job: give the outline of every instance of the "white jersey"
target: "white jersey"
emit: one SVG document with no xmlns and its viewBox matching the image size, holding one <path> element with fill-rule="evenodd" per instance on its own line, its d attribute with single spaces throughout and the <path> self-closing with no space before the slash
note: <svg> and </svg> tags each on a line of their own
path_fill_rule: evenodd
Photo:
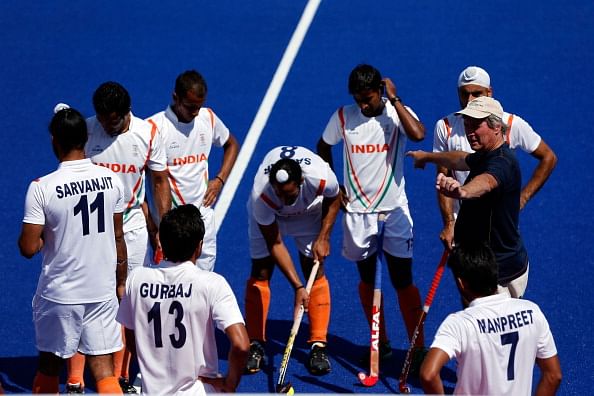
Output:
<svg viewBox="0 0 594 396">
<path fill-rule="evenodd" d="M 113 214 L 122 212 L 125 206 L 124 197 L 124 188 L 115 174 L 107 169 L 93 165 L 89 159 L 62 162 L 56 171 L 32 182 L 29 187 L 25 203 L 24 223 L 42 225 L 44 243 L 42 251 L 43 256 L 42 269 L 35 294 L 56 303 L 71 304 L 93 303 L 107 301 L 115 296 L 116 281 L 115 276 L 117 259 L 114 232 Z"/>
<path fill-rule="evenodd" d="M 436 122 L 434 133 L 433 152 L 441 152 L 458 151 L 473 152 L 466 136 L 464 126 L 463 116 L 453 113 L 442 119 Z M 534 152 L 540 143 L 541 138 L 526 121 L 519 116 L 504 112 L 502 120 L 508 125 L 508 130 L 504 139 L 512 149 L 519 148 L 528 153 Z M 460 183 L 464 183 L 469 173 L 468 171 L 454 171 L 454 176 Z"/>
<path fill-rule="evenodd" d="M 198 269 L 192 262 L 176 263 L 162 261 L 157 268 L 139 267 L 129 274 L 126 284 L 126 290 L 117 315 L 117 321 L 135 332 L 138 359 L 143 382 L 143 393 L 165 395 L 172 394 L 179 390 L 189 391 L 196 390 L 195 395 L 202 389 L 202 383 L 198 380 L 198 376 L 215 377 L 218 372 L 218 357 L 215 336 L 215 324 L 222 332 L 231 325 L 244 322 L 235 297 L 229 285 L 221 275 Z"/>
<path fill-rule="evenodd" d="M 530 395 L 532 388 L 533 370 L 536 358 L 544 359 L 556 356 L 557 350 L 547 320 L 537 305 L 527 300 L 515 299 L 503 294 L 499 294 L 473 300 L 468 308 L 462 311 L 449 315 L 440 326 L 431 347 L 442 349 L 450 358 L 457 358 L 458 364 L 455 394 L 494 395 Z"/>
<path fill-rule="evenodd" d="M 131 119 L 128 131 L 113 137 L 106 133 L 94 115 L 87 120 L 89 138 L 85 148 L 86 154 L 95 164 L 109 168 L 119 176 L 125 187 L 125 193 L 126 209 L 124 213 L 124 232 L 140 228 L 146 227 L 146 221 L 140 205 L 145 201 L 145 172 L 147 167 L 154 171 L 166 171 L 165 153 L 159 139 L 156 139 L 156 128 L 147 122 L 130 114 Z"/>
<path fill-rule="evenodd" d="M 340 191 L 337 179 L 334 173 L 326 162 L 316 154 L 305 148 L 297 146 L 280 146 L 270 150 L 259 167 L 255 177 L 248 207 L 258 224 L 265 225 L 270 225 L 276 220 L 276 216 L 283 217 L 294 217 L 322 210 L 322 202 L 324 197 L 336 197 Z M 271 166 L 281 159 L 292 159 L 298 162 L 302 170 L 303 181 L 301 185 L 298 198 L 292 205 L 285 205 L 276 195 L 273 188 L 269 182 L 269 173 Z"/>
<path fill-rule="evenodd" d="M 372 213 L 392 210 L 408 204 L 405 189 L 405 180 L 403 174 L 404 155 L 407 137 L 395 108 L 384 98 L 385 108 L 380 116 L 372 117 L 365 117 L 357 105 L 350 105 L 342 107 L 334 113 L 324 131 L 322 137 L 327 144 L 334 145 L 344 140 L 343 156 L 344 162 L 344 185 L 349 198 L 349 203 L 346 208 L 348 212 Z M 416 114 L 407 106 L 408 111 L 417 119 Z"/>
<path fill-rule="evenodd" d="M 165 111 L 156 114 L 149 118 L 157 127 L 165 148 L 171 193 L 174 207 L 185 204 L 193 204 L 200 208 L 209 182 L 208 161 L 212 146 L 221 147 L 227 142 L 230 133 L 228 129 L 210 108 L 201 108 L 197 116 L 189 123 L 180 122 L 169 106 Z"/>
</svg>

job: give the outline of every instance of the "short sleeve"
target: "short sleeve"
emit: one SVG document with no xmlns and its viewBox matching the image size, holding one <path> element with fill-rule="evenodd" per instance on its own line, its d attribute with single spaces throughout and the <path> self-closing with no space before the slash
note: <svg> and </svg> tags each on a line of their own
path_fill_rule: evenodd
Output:
<svg viewBox="0 0 594 396">
<path fill-rule="evenodd" d="M 546 318 L 539 308 L 536 308 L 537 311 L 533 314 L 537 315 L 539 323 L 539 338 L 537 344 L 537 352 L 536 357 L 542 359 L 546 359 L 557 355 L 557 351 L 553 336 Z"/>
<path fill-rule="evenodd" d="M 26 194 L 24 216 L 23 222 L 28 224 L 45 225 L 45 211 L 44 213 L 45 200 L 42 188 L 40 182 L 37 180 L 31 183 Z"/>
<path fill-rule="evenodd" d="M 210 114 L 209 113 L 209 117 L 212 117 L 213 123 L 213 145 L 217 147 L 222 147 L 226 143 L 229 138 L 230 132 L 226 125 L 223 122 L 212 110 L 208 109 Z"/>
<path fill-rule="evenodd" d="M 535 151 L 539 145 L 542 139 L 540 135 L 534 131 L 534 129 L 524 120 L 515 114 L 513 117 L 512 126 L 509 132 L 510 136 L 509 144 L 511 149 L 519 148 L 528 153 L 531 153 Z"/>
<path fill-rule="evenodd" d="M 251 205 L 252 214 L 257 223 L 261 225 L 269 225 L 273 223 L 276 219 L 276 213 L 274 209 L 269 206 L 270 205 L 265 202 L 266 196 L 263 192 L 260 196 L 255 196 L 255 192 L 252 192 Z"/>
<path fill-rule="evenodd" d="M 129 276 L 126 282 L 126 288 L 125 293 L 119 305 L 118 312 L 117 311 L 116 321 L 123 325 L 125 327 L 131 330 L 135 330 L 134 319 L 134 314 L 131 302 L 132 288 L 132 281 L 133 277 Z"/>
<path fill-rule="evenodd" d="M 121 213 L 125 210 L 126 206 L 125 197 L 125 192 L 123 184 L 118 176 L 112 178 L 114 185 L 115 185 L 118 196 L 114 210 L 114 213 Z"/>
<path fill-rule="evenodd" d="M 444 351 L 449 357 L 451 359 L 460 355 L 462 348 L 461 339 L 462 341 L 462 332 L 458 319 L 454 314 L 450 314 L 439 327 L 436 333 L 433 343 L 431 344 L 431 348 L 438 348 Z"/>
<path fill-rule="evenodd" d="M 339 193 L 339 184 L 336 176 L 328 164 L 324 162 L 324 166 L 326 167 L 326 172 L 327 174 L 326 181 L 322 195 L 325 197 L 331 198 L 336 197 Z"/>
<path fill-rule="evenodd" d="M 166 155 L 165 146 L 162 134 L 157 130 L 157 125 L 152 122 L 148 122 L 151 126 L 151 142 L 150 157 L 148 161 L 148 165 L 149 169 L 159 172 L 167 169 L 167 160 Z"/>
<path fill-rule="evenodd" d="M 489 174 L 493 176 L 498 182 L 498 186 L 505 190 L 504 186 L 508 185 L 513 178 L 512 173 L 514 168 L 510 164 L 509 160 L 502 156 L 498 156 L 489 160 L 487 167 L 484 172 Z"/>
<path fill-rule="evenodd" d="M 224 332 L 226 328 L 232 325 L 240 323 L 244 325 L 244 320 L 236 300 L 236 298 L 228 282 L 221 276 L 217 274 L 212 274 L 216 276 L 216 281 L 210 283 L 211 286 L 210 291 L 213 295 L 211 302 L 211 307 L 212 317 L 218 329 Z"/>
<path fill-rule="evenodd" d="M 433 152 L 448 152 L 447 141 L 448 132 L 447 134 L 447 128 L 443 119 L 441 119 L 436 122 L 434 130 L 433 145 Z"/>
<path fill-rule="evenodd" d="M 342 131 L 343 127 L 339 115 L 339 110 L 337 110 L 332 116 L 329 121 L 322 135 L 323 141 L 329 145 L 334 145 L 339 143 L 342 139 Z"/>
</svg>

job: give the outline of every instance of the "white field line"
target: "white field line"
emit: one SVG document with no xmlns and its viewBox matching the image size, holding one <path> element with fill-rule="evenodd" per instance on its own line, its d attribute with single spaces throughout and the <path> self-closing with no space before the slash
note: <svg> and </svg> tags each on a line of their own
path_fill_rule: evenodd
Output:
<svg viewBox="0 0 594 396">
<path fill-rule="evenodd" d="M 307 4 L 296 28 L 285 51 L 277 69 L 243 143 L 235 164 L 226 182 L 223 190 L 215 207 L 216 230 L 219 230 L 250 160 L 280 92 L 301 45 L 322 0 L 310 0 Z"/>
</svg>

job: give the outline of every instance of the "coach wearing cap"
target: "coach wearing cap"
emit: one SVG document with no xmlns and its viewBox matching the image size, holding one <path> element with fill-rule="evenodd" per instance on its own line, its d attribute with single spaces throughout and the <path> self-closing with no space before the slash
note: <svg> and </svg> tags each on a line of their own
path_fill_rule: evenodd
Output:
<svg viewBox="0 0 594 396">
<path fill-rule="evenodd" d="M 454 231 L 455 244 L 487 242 L 495 253 L 499 270 L 498 279 L 501 292 L 507 292 L 513 297 L 523 297 L 528 278 L 528 256 L 519 232 L 518 223 L 520 206 L 521 176 L 519 164 L 513 152 L 505 141 L 506 124 L 502 120 L 504 110 L 498 101 L 490 97 L 482 96 L 469 102 L 465 108 L 457 113 L 463 116 L 466 136 L 474 153 L 459 151 L 436 153 L 417 151 L 406 153 L 413 158 L 415 167 L 422 168 L 429 162 L 451 169 L 471 171 L 463 185 L 454 178 L 439 173 L 436 182 L 437 190 L 446 196 L 461 200 L 461 205 Z"/>
</svg>

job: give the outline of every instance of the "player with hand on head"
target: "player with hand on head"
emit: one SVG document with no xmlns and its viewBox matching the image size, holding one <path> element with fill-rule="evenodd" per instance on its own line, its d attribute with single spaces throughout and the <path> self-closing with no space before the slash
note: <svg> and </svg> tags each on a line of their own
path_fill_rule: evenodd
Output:
<svg viewBox="0 0 594 396">
<path fill-rule="evenodd" d="M 145 179 L 149 169 L 153 188 L 152 195 L 155 199 L 158 217 L 162 216 L 171 206 L 171 198 L 167 178 L 165 152 L 154 126 L 134 115 L 131 110 L 131 99 L 127 90 L 118 82 L 105 82 L 96 89 L 93 96 L 93 105 L 97 116 L 87 118 L 89 138 L 85 148 L 86 155 L 95 163 L 113 170 L 124 184 L 127 207 L 124 212 L 124 229 L 128 252 L 128 273 L 134 269 L 151 263 L 151 253 L 148 227 L 150 220 L 145 213 Z M 114 356 L 115 371 L 120 377 L 121 386 L 125 393 L 137 393 L 129 382 L 129 367 L 131 356 L 130 351 L 125 348 Z M 69 363 L 69 384 L 83 384 L 84 359 L 76 355 Z"/>
<path fill-rule="evenodd" d="M 206 230 L 202 252 L 197 264 L 200 268 L 211 271 L 214 269 L 216 254 L 216 228 L 213 207 L 232 169 L 239 151 L 239 143 L 219 117 L 209 108 L 204 106 L 207 94 L 207 85 L 202 75 L 194 70 L 187 70 L 177 77 L 171 103 L 165 110 L 150 117 L 148 121 L 156 125 L 165 148 L 169 182 L 174 207 L 189 203 L 196 205 L 200 210 L 204 220 Z M 214 177 L 209 176 L 209 158 L 212 146 L 223 148 L 223 157 L 221 167 Z"/>
<path fill-rule="evenodd" d="M 360 300 L 370 326 L 371 320 L 377 250 L 378 216 L 381 212 L 386 214 L 383 247 L 392 285 L 396 290 L 401 311 L 410 341 L 422 311 L 420 294 L 413 282 L 412 271 L 413 239 L 413 222 L 409 211 L 403 172 L 404 151 L 407 138 L 417 142 L 424 140 L 425 128 L 411 109 L 403 104 L 391 79 L 382 77 L 379 71 L 371 65 L 358 65 L 350 73 L 348 87 L 355 103 L 338 109 L 331 118 L 318 143 L 318 154 L 332 166 L 333 162 L 331 147 L 343 140 L 344 180 L 346 193 L 343 197 L 343 206 L 346 213 L 343 218 L 343 257 L 356 262 L 360 277 L 359 288 Z M 385 359 L 392 355 L 391 347 L 386 333 L 384 315 L 381 309 L 379 354 Z M 413 370 L 417 369 L 423 354 L 424 334 L 421 328 L 417 341 Z M 387 98 L 382 97 L 384 90 Z"/>
<path fill-rule="evenodd" d="M 126 246 L 123 233 L 124 188 L 116 174 L 109 170 L 92 164 L 85 156 L 84 146 L 88 139 L 87 126 L 81 114 L 73 108 L 61 107 L 53 117 L 49 127 L 53 150 L 61 165 L 56 171 L 32 182 L 27 193 L 22 228 L 18 243 L 22 255 L 29 258 L 41 251 L 43 255 L 42 270 L 32 305 L 37 347 L 39 351 L 39 365 L 31 393 L 57 394 L 59 389 L 59 375 L 65 360 L 79 351 L 86 355 L 99 393 L 122 394 L 113 370 L 113 352 L 122 350 L 121 329 L 115 320 L 119 298 L 123 294 L 126 277 Z"/>
<path fill-rule="evenodd" d="M 524 295 L 528 280 L 528 256 L 519 231 L 519 220 L 521 185 L 521 175 L 519 163 L 514 153 L 505 142 L 507 126 L 503 120 L 503 109 L 500 103 L 491 97 L 481 96 L 469 102 L 466 108 L 457 113 L 463 117 L 466 136 L 474 153 L 463 151 L 436 152 L 413 151 L 406 154 L 413 158 L 415 167 L 422 168 L 429 162 L 449 169 L 470 171 L 463 185 L 455 178 L 439 173 L 436 180 L 436 188 L 441 194 L 461 201 L 461 206 L 454 230 L 454 243 L 467 245 L 487 243 L 494 252 L 499 266 L 499 291 L 520 299 Z"/>
<path fill-rule="evenodd" d="M 173 209 L 163 216 L 159 230 L 164 259 L 158 266 L 138 268 L 130 274 L 126 283 L 126 290 L 116 319 L 126 328 L 128 340 L 134 340 L 143 382 L 143 393 L 154 395 L 200 395 L 206 393 L 224 393 L 235 392 L 240 381 L 249 348 L 249 341 L 241 313 L 234 295 L 227 281 L 220 275 L 197 268 L 196 259 L 200 256 L 204 231 L 204 225 L 198 208 L 188 203 Z M 215 334 L 215 326 L 225 333 L 230 343 L 228 371 L 225 376 L 218 375 L 218 358 Z"/>
<path fill-rule="evenodd" d="M 480 395 L 530 395 L 532 390 L 533 367 L 536 361 L 541 373 L 535 394 L 539 396 L 554 395 L 560 385 L 562 374 L 554 340 L 545 316 L 537 305 L 527 300 L 513 299 L 506 295 L 497 294 L 498 282 L 498 266 L 493 253 L 488 246 L 482 244 L 456 245 L 447 263 L 451 269 L 461 296 L 470 303 L 468 308 L 448 316 L 438 329 L 430 349 L 421 368 L 421 384 L 426 394 L 443 394 L 444 390 L 440 375 L 441 368 L 451 359 L 457 359 L 457 381 L 454 393 Z"/>
<path fill-rule="evenodd" d="M 308 342 L 312 345 L 306 367 L 313 375 L 324 375 L 332 369 L 326 352 L 327 334 L 330 316 L 330 288 L 324 272 L 324 260 L 330 253 L 329 239 L 340 205 L 340 192 L 336 177 L 326 162 L 306 148 L 295 146 L 281 146 L 269 151 L 258 169 L 251 194 L 247 204 L 249 228 L 250 252 L 252 260 L 251 273 L 246 285 L 245 308 L 247 328 L 251 344 L 246 370 L 250 374 L 259 372 L 264 362 L 265 327 L 271 298 L 269 283 L 276 264 L 295 290 L 295 312 L 303 305 L 308 312 L 310 324 L 310 336 Z M 310 295 L 305 291 L 305 287 L 298 274 L 283 239 L 292 235 L 299 250 L 299 258 L 304 278 L 309 278 L 315 259 L 319 261 L 320 265 Z"/>
<path fill-rule="evenodd" d="M 535 157 L 539 162 L 527 184 L 523 187 L 520 197 L 520 210 L 540 190 L 552 172 L 557 162 L 557 158 L 554 152 L 526 121 L 519 116 L 504 111 L 503 120 L 509 126 L 505 139 L 511 149 L 519 148 Z M 433 152 L 464 151 L 469 152 L 473 151 L 465 134 L 463 117 L 456 113 L 452 113 L 436 122 L 434 133 Z M 493 90 L 490 83 L 490 75 L 483 69 L 476 66 L 469 66 L 461 72 L 458 78 L 458 93 L 461 109 L 465 108 L 469 101 L 481 96 L 493 96 Z M 454 199 L 438 194 L 438 202 L 444 226 L 439 237 L 448 249 L 452 248 L 455 221 L 459 208 L 459 203 Z M 463 184 L 468 175 L 468 171 L 452 170 L 438 166 L 437 173 L 442 173 L 453 177 Z"/>
</svg>

